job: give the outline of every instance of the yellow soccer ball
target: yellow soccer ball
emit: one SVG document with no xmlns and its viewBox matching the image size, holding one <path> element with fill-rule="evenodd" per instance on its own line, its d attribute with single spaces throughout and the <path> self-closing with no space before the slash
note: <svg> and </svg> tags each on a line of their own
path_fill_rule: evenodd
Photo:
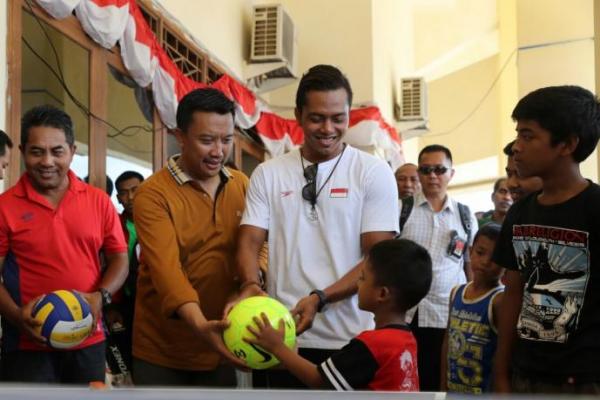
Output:
<svg viewBox="0 0 600 400">
<path fill-rule="evenodd" d="M 256 345 L 250 344 L 242 340 L 245 338 L 253 338 L 252 334 L 248 331 L 247 326 L 256 326 L 252 318 L 256 316 L 260 318 L 260 313 L 265 313 L 275 329 L 279 326 L 279 320 L 283 319 L 285 327 L 284 341 L 287 347 L 294 348 L 296 339 L 296 330 L 295 323 L 290 313 L 285 306 L 278 301 L 272 298 L 264 296 L 256 296 L 247 298 L 236 304 L 227 317 L 230 322 L 230 326 L 225 330 L 223 335 L 226 346 L 235 356 L 246 362 L 249 367 L 255 369 L 266 369 L 278 364 L 279 360 L 275 356 Z"/>
</svg>

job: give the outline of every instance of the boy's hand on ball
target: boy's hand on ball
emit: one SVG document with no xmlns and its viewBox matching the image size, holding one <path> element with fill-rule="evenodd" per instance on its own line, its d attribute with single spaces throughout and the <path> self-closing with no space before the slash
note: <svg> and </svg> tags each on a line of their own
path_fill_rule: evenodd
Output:
<svg viewBox="0 0 600 400">
<path fill-rule="evenodd" d="M 37 320 L 32 317 L 32 312 L 35 305 L 43 296 L 43 295 L 35 298 L 21 308 L 21 312 L 20 317 L 18 323 L 20 330 L 26 334 L 37 343 L 42 344 L 46 344 L 46 340 L 40 333 L 39 328 L 43 323 Z"/>
<path fill-rule="evenodd" d="M 285 347 L 284 339 L 285 331 L 285 323 L 283 319 L 279 319 L 278 330 L 274 329 L 265 313 L 261 313 L 260 318 L 256 316 L 252 318 L 256 327 L 249 325 L 247 327 L 248 331 L 254 335 L 254 338 L 243 338 L 248 343 L 255 344 L 272 353 L 276 352 L 279 347 Z"/>
<path fill-rule="evenodd" d="M 296 306 L 291 311 L 291 313 L 294 318 L 296 322 L 296 330 L 297 336 L 301 334 L 305 331 L 311 328 L 313 322 L 318 310 L 319 300 L 317 296 L 309 295 L 299 300 Z"/>
</svg>

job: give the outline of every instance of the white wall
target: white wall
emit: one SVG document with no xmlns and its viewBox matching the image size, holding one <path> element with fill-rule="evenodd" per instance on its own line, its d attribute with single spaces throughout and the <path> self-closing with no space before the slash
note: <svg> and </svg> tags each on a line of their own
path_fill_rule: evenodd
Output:
<svg viewBox="0 0 600 400">
<path fill-rule="evenodd" d="M 180 0 L 159 0 L 158 2 L 182 24 L 185 28 L 202 46 L 219 60 L 230 70 L 232 75 L 238 78 L 242 78 L 245 59 L 249 53 L 251 8 L 252 4 L 251 0 L 204 0 L 200 1 Z"/>
<path fill-rule="evenodd" d="M 562 0 L 527 0 L 517 2 L 517 27 L 519 48 L 518 63 L 519 96 L 521 97 L 533 90 L 545 86 L 570 84 L 581 86 L 593 92 L 596 88 L 594 49 L 594 19 L 593 0 L 572 0 L 567 7 Z M 597 182 L 598 175 L 597 152 L 595 152 L 581 165 L 582 175 Z"/>
</svg>

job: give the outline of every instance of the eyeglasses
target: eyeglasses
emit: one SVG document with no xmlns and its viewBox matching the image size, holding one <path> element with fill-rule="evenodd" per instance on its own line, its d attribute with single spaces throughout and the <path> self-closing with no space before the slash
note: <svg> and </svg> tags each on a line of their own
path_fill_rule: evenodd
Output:
<svg viewBox="0 0 600 400">
<path fill-rule="evenodd" d="M 317 199 L 316 178 L 318 170 L 318 164 L 313 164 L 304 168 L 303 173 L 307 183 L 302 189 L 302 195 L 303 199 L 309 202 L 314 207 Z"/>
<path fill-rule="evenodd" d="M 446 173 L 449 169 L 448 167 L 441 165 L 438 165 L 434 166 L 422 166 L 418 167 L 418 172 L 423 175 L 428 175 L 432 173 L 432 172 L 436 175 L 442 175 Z"/>
</svg>

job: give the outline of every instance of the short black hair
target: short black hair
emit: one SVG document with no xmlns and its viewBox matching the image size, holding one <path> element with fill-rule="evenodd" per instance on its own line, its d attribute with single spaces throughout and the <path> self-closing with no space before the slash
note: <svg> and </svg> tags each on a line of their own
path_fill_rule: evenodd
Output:
<svg viewBox="0 0 600 400">
<path fill-rule="evenodd" d="M 112 180 L 107 174 L 106 176 L 106 184 L 105 191 L 109 197 L 111 197 L 113 193 L 114 189 L 114 185 Z M 84 178 L 84 182 L 88 184 L 89 184 L 89 175 L 88 175 Z"/>
<path fill-rule="evenodd" d="M 515 140 L 514 140 L 510 142 L 503 148 L 503 152 L 506 156 L 510 157 L 513 157 L 514 155 L 512 148 L 515 142 Z"/>
<path fill-rule="evenodd" d="M 432 261 L 429 253 L 424 247 L 408 239 L 393 239 L 379 242 L 370 249 L 369 256 L 369 262 L 373 269 L 376 283 L 389 288 L 394 294 L 398 310 L 403 312 L 417 305 L 426 295 L 430 289 L 432 278 Z"/>
<path fill-rule="evenodd" d="M 421 160 L 422 155 L 426 153 L 443 152 L 448 160 L 449 160 L 451 165 L 453 163 L 451 151 L 446 147 L 442 145 L 437 144 L 433 144 L 425 147 L 419 152 L 418 158 L 418 162 L 422 161 Z"/>
<path fill-rule="evenodd" d="M 343 73 L 336 67 L 329 65 L 320 64 L 312 67 L 301 78 L 296 95 L 296 108 L 299 112 L 306 105 L 307 97 L 307 93 L 311 91 L 331 91 L 343 88 L 347 94 L 347 99 L 349 107 L 352 105 L 353 93 L 349 81 Z"/>
<path fill-rule="evenodd" d="M 51 105 L 43 105 L 34 107 L 25 113 L 21 121 L 21 146 L 25 147 L 28 141 L 30 129 L 34 127 L 44 126 L 51 127 L 62 130 L 65 135 L 66 142 L 71 146 L 75 145 L 75 140 L 72 121 L 70 116 L 66 112 Z"/>
<path fill-rule="evenodd" d="M 120 184 L 124 181 L 135 178 L 141 182 L 145 181 L 143 175 L 138 172 L 134 171 L 126 171 L 124 172 L 118 176 L 115 182 L 115 187 L 118 193 Z"/>
<path fill-rule="evenodd" d="M 538 89 L 528 94 L 518 102 L 512 113 L 513 121 L 528 120 L 536 121 L 541 127 L 550 132 L 552 145 L 556 145 L 561 142 L 565 142 L 571 135 L 578 138 L 579 142 L 573 154 L 574 161 L 578 163 L 582 162 L 594 151 L 600 138 L 600 104 L 595 95 L 586 89 L 578 86 L 553 86 Z"/>
<path fill-rule="evenodd" d="M 10 137 L 2 130 L 0 130 L 0 156 L 4 156 L 6 153 L 6 149 L 12 149 L 13 147 L 13 143 Z"/>
<path fill-rule="evenodd" d="M 480 237 L 486 237 L 495 243 L 498 240 L 501 232 L 501 225 L 491 222 L 482 226 L 477 232 L 475 236 L 473 242 L 473 246 Z"/>
<path fill-rule="evenodd" d="M 231 114 L 235 122 L 235 103 L 228 98 L 219 90 L 212 88 L 200 88 L 187 93 L 181 100 L 177 108 L 176 118 L 177 126 L 181 131 L 185 133 L 192 121 L 194 112 L 210 112 L 222 115 Z"/>
<path fill-rule="evenodd" d="M 500 187 L 501 183 L 508 180 L 507 179 L 506 177 L 501 177 L 495 181 L 494 186 L 493 193 L 496 193 Z"/>
</svg>

